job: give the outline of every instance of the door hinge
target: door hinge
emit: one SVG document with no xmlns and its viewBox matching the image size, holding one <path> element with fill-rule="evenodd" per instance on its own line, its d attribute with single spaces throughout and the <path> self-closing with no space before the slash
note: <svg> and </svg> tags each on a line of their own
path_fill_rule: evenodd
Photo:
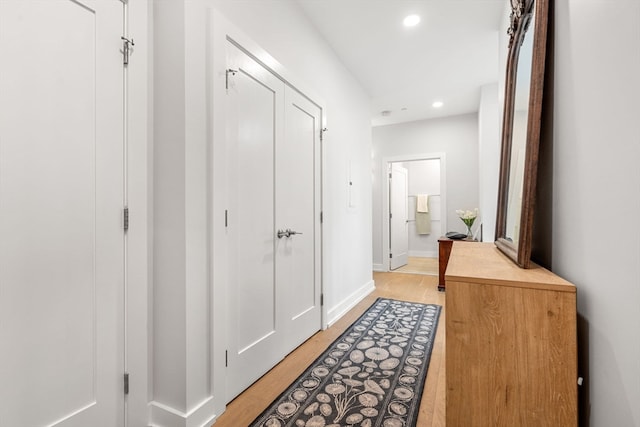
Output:
<svg viewBox="0 0 640 427">
<path fill-rule="evenodd" d="M 324 138 L 324 133 L 328 131 L 329 130 L 325 127 L 320 130 L 320 141 L 322 142 Z"/>
<path fill-rule="evenodd" d="M 123 57 L 123 65 L 126 65 L 125 66 L 129 64 L 129 57 L 132 50 L 131 47 L 136 45 L 135 44 L 133 39 L 130 40 L 121 35 L 121 39 L 123 42 L 123 51 L 122 49 Z"/>
<path fill-rule="evenodd" d="M 388 177 L 390 178 L 388 179 L 392 179 L 392 173 L 389 173 Z"/>
<path fill-rule="evenodd" d="M 127 207 L 125 207 L 123 211 L 123 227 L 124 231 L 128 231 L 129 227 L 129 208 Z"/>
<path fill-rule="evenodd" d="M 392 257 L 393 257 L 391 252 L 389 255 L 390 260 Z"/>
<path fill-rule="evenodd" d="M 228 367 L 228 350 L 225 350 L 225 367 Z"/>
<path fill-rule="evenodd" d="M 129 373 L 124 373 L 124 394 L 127 395 L 129 394 Z"/>
<path fill-rule="evenodd" d="M 323 213 L 321 210 L 320 215 L 320 222 L 322 225 L 323 221 Z"/>
<path fill-rule="evenodd" d="M 390 213 L 389 216 L 390 220 L 392 217 L 392 213 Z"/>
<path fill-rule="evenodd" d="M 323 306 L 324 306 L 324 296 L 323 292 L 320 296 L 320 305 Z"/>
<path fill-rule="evenodd" d="M 225 220 L 224 218 L 225 228 L 229 227 L 228 226 L 228 210 L 225 210 Z"/>
<path fill-rule="evenodd" d="M 229 75 L 230 73 L 233 77 L 239 71 L 237 70 L 231 69 L 227 69 L 225 72 L 226 75 L 225 76 L 226 81 L 225 82 L 225 87 L 228 91 L 229 87 Z"/>
</svg>

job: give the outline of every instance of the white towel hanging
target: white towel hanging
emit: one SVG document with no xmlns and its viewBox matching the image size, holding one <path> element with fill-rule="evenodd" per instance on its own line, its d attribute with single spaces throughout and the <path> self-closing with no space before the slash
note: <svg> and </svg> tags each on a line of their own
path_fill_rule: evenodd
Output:
<svg viewBox="0 0 640 427">
<path fill-rule="evenodd" d="M 418 194 L 417 197 L 417 204 L 416 211 L 422 213 L 428 213 L 429 211 L 428 203 L 429 199 L 429 195 L 425 194 Z"/>
</svg>

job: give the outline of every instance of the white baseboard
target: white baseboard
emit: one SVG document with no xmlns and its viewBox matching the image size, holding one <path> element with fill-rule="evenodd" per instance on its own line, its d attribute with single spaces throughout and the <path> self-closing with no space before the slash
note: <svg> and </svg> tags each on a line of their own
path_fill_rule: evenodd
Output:
<svg viewBox="0 0 640 427">
<path fill-rule="evenodd" d="M 371 280 L 346 298 L 341 302 L 327 312 L 328 322 L 328 326 L 331 326 L 352 308 L 369 294 L 375 290 L 375 284 L 373 280 Z"/>
<path fill-rule="evenodd" d="M 438 252 L 436 251 L 411 251 L 411 249 L 408 253 L 409 256 L 412 257 L 435 258 L 439 257 L 438 256 Z"/>
<path fill-rule="evenodd" d="M 151 421 L 150 426 L 155 427 L 208 427 L 213 424 L 217 416 L 214 413 L 214 402 L 213 395 L 209 397 L 187 413 L 182 412 L 164 404 L 155 401 L 149 402 L 150 409 Z"/>
<path fill-rule="evenodd" d="M 383 272 L 388 271 L 384 268 L 383 264 L 373 264 L 373 271 L 379 272 Z"/>
</svg>

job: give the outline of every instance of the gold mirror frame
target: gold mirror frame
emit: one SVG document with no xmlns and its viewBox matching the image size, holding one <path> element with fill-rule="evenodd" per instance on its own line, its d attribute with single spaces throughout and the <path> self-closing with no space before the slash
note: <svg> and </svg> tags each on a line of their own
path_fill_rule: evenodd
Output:
<svg viewBox="0 0 640 427">
<path fill-rule="evenodd" d="M 522 268 L 529 268 L 530 266 L 537 172 L 538 154 L 541 126 L 548 16 L 549 0 L 511 0 L 511 22 L 508 32 L 510 36 L 506 70 L 504 111 L 503 119 L 501 159 L 499 181 L 495 245 Z M 509 194 L 509 184 L 514 177 L 511 172 L 511 158 L 513 141 L 517 71 L 520 49 L 527 31 L 533 31 L 532 63 L 526 136 L 522 195 L 517 244 L 507 237 L 507 214 Z M 531 17 L 535 16 L 533 28 L 529 28 Z"/>
</svg>

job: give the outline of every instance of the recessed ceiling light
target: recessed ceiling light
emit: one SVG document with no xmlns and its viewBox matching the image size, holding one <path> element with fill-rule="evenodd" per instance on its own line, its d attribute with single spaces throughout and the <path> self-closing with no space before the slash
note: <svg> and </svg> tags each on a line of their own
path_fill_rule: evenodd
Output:
<svg viewBox="0 0 640 427">
<path fill-rule="evenodd" d="M 441 101 L 435 101 L 434 103 L 433 101 L 432 107 L 435 108 L 440 108 L 445 104 Z"/>
<path fill-rule="evenodd" d="M 408 27 L 412 27 L 417 25 L 420 21 L 420 16 L 413 14 L 415 15 L 410 15 L 404 18 L 403 22 L 404 26 Z"/>
</svg>

